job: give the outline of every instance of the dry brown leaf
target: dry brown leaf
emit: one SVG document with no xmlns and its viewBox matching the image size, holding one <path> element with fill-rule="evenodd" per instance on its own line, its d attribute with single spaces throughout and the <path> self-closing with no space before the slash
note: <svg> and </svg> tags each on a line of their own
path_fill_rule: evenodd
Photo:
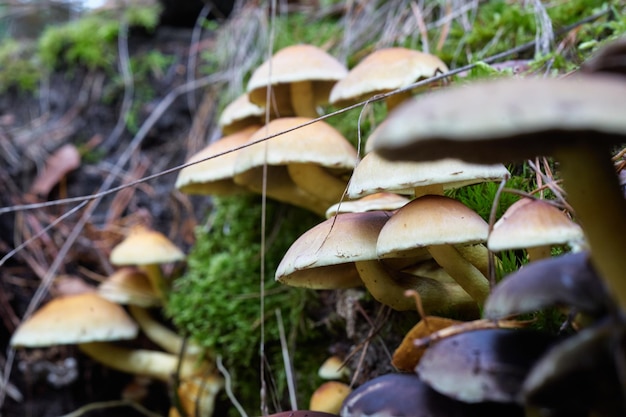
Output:
<svg viewBox="0 0 626 417">
<path fill-rule="evenodd" d="M 75 146 L 70 144 L 66 144 L 60 148 L 47 159 L 45 167 L 36 178 L 31 187 L 30 193 L 41 197 L 45 197 L 49 194 L 53 187 L 59 183 L 69 172 L 76 169 L 80 166 L 81 160 L 80 154 Z"/>
</svg>

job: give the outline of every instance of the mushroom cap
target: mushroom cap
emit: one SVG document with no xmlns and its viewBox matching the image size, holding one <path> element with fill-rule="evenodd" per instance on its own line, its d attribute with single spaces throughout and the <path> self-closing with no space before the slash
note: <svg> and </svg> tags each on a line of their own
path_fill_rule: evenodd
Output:
<svg viewBox="0 0 626 417">
<path fill-rule="evenodd" d="M 525 414 L 516 406 L 497 404 L 466 404 L 452 399 L 438 393 L 422 381 L 416 374 L 399 374 L 391 373 L 374 378 L 355 389 L 346 399 L 340 412 L 340 417 L 461 417 L 472 416 L 491 417 L 502 416 L 519 417 Z"/>
<path fill-rule="evenodd" d="M 234 151 L 184 168 L 179 172 L 175 186 L 184 193 L 195 194 L 201 194 L 228 195 L 246 193 L 247 189 L 234 183 L 233 179 L 236 159 L 239 152 Z M 259 129 L 260 125 L 254 125 L 224 137 L 210 144 L 194 155 L 187 161 L 188 163 L 198 161 L 233 150 L 247 143 L 248 139 Z"/>
<path fill-rule="evenodd" d="M 487 239 L 489 226 L 479 215 L 459 201 L 447 197 L 436 195 L 427 195 L 415 199 L 395 212 L 386 223 L 380 232 L 377 243 L 377 252 L 379 257 L 400 257 L 402 252 L 409 252 L 417 248 L 422 248 L 432 245 L 446 245 L 463 244 L 467 245 L 482 242 Z"/>
<path fill-rule="evenodd" d="M 110 258 L 111 263 L 115 265 L 145 265 L 165 263 L 179 261 L 185 259 L 185 254 L 164 235 L 161 233 L 147 228 L 143 226 L 134 226 L 128 236 L 111 251 Z"/>
<path fill-rule="evenodd" d="M 495 224 L 488 238 L 488 248 L 493 251 L 498 251 L 567 244 L 584 240 L 584 234 L 582 228 L 567 217 L 563 212 L 547 202 L 537 199 L 523 198 L 512 204 Z"/>
<path fill-rule="evenodd" d="M 461 333 L 441 340 L 428 348 L 417 365 L 416 371 L 422 380 L 440 393 L 463 402 L 474 403 L 491 401 L 509 403 L 521 403 L 521 389 L 525 378 L 532 365 L 554 344 L 555 338 L 549 334 L 527 330 L 493 329 L 484 329 Z"/>
<path fill-rule="evenodd" d="M 327 381 L 319 386 L 312 394 L 309 405 L 310 410 L 326 412 L 335 414 L 339 412 L 343 402 L 352 390 L 348 384 L 337 381 Z"/>
<path fill-rule="evenodd" d="M 362 284 L 354 263 L 355 261 L 376 259 L 376 242 L 379 232 L 389 217 L 390 213 L 381 211 L 371 211 L 373 212 L 340 214 L 317 225 L 298 238 L 287 251 L 277 269 L 275 279 L 287 285 L 317 289 L 330 289 L 354 287 Z"/>
<path fill-rule="evenodd" d="M 454 159 L 445 159 L 436 161 L 418 162 L 407 161 L 393 162 L 384 159 L 375 153 L 367 153 L 355 168 L 348 187 L 347 195 L 351 198 L 357 198 L 366 195 L 383 191 L 414 196 L 417 188 L 433 185 L 442 185 L 444 190 L 458 188 L 468 185 L 490 181 L 500 181 L 509 174 L 507 169 L 502 164 L 488 165 L 473 164 Z"/>
<path fill-rule="evenodd" d="M 394 90 L 405 87 L 423 78 L 429 78 L 440 72 L 447 72 L 448 68 L 443 61 L 434 55 L 400 47 L 392 47 L 374 51 L 357 64 L 346 76 L 335 84 L 330 94 L 330 103 L 341 105 L 352 104 L 369 98 L 377 94 Z"/>
<path fill-rule="evenodd" d="M 138 331 L 138 327 L 121 306 L 106 300 L 94 293 L 84 293 L 75 295 L 53 299 L 37 311 L 26 321 L 19 326 L 11 338 L 11 346 L 18 347 L 41 347 L 62 344 L 76 344 L 100 341 L 110 341 L 136 338 Z"/>
<path fill-rule="evenodd" d="M 584 312 L 599 315 L 605 314 L 610 308 L 610 299 L 606 289 L 596 271 L 592 266 L 587 252 L 565 254 L 557 257 L 544 259 L 531 263 L 504 278 L 492 291 L 485 304 L 484 311 L 485 318 L 497 319 L 517 314 L 527 313 L 558 305 L 570 306 Z"/>
<path fill-rule="evenodd" d="M 399 106 L 369 140 L 372 148 L 383 157 L 389 159 L 422 161 L 447 158 L 457 158 L 474 163 L 491 163 L 523 160 L 541 155 L 551 155 L 558 147 L 576 140 L 585 140 L 609 144 L 625 142 L 626 119 L 623 115 L 626 104 L 626 85 L 621 77 L 595 74 L 591 76 L 574 76 L 561 79 L 549 78 L 509 78 L 483 81 L 442 89 Z"/>
<path fill-rule="evenodd" d="M 265 111 L 262 107 L 250 102 L 248 94 L 244 93 L 232 102 L 227 105 L 222 112 L 218 120 L 218 126 L 220 126 L 224 134 L 229 135 L 235 133 L 253 125 L 262 125 L 265 113 Z"/>
<path fill-rule="evenodd" d="M 356 149 L 334 128 L 325 122 L 320 121 L 301 127 L 297 127 L 313 120 L 305 117 L 289 117 L 274 120 L 251 135 L 248 142 L 252 143 L 263 138 L 293 129 L 288 132 L 251 146 L 239 151 L 234 174 L 240 174 L 250 169 L 262 166 L 265 162 L 269 165 L 285 165 L 294 163 L 315 163 L 330 169 L 345 171 L 354 169 L 357 158 Z M 267 144 L 267 151 L 264 150 Z"/>
<path fill-rule="evenodd" d="M 251 102 L 264 107 L 266 102 L 266 88 L 272 84 L 272 90 L 276 100 L 276 106 L 281 116 L 287 116 L 294 113 L 284 103 L 290 101 L 289 84 L 295 82 L 309 81 L 313 82 L 313 89 L 317 104 L 327 104 L 330 91 L 335 83 L 346 76 L 348 72 L 345 66 L 336 59 L 323 50 L 315 46 L 306 44 L 299 44 L 286 47 L 275 53 L 270 60 L 266 61 L 254 71 L 248 83 L 247 90 Z"/>
<path fill-rule="evenodd" d="M 161 300 L 154 290 L 147 275 L 143 272 L 137 269 L 130 267 L 125 267 L 118 270 L 101 283 L 98 287 L 98 293 L 101 297 L 118 304 L 131 304 L 143 307 L 149 307 L 161 305 Z"/>
<path fill-rule="evenodd" d="M 348 213 L 355 213 L 371 211 L 392 211 L 398 209 L 408 203 L 410 200 L 397 194 L 386 192 L 380 192 L 378 193 L 371 194 L 357 200 L 349 201 L 344 201 L 335 204 L 329 207 L 326 212 L 326 218 L 329 218 L 337 214 Z"/>
</svg>

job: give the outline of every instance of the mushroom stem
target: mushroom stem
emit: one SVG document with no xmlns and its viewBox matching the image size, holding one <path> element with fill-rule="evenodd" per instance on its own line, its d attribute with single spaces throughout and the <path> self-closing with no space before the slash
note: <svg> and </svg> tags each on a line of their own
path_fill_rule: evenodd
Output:
<svg viewBox="0 0 626 417">
<path fill-rule="evenodd" d="M 433 245 L 427 248 L 435 260 L 448 274 L 454 278 L 457 282 L 479 305 L 483 305 L 490 291 L 489 282 L 485 276 L 473 265 L 461 255 L 457 249 L 451 245 Z"/>
<path fill-rule="evenodd" d="M 565 146 L 555 151 L 555 157 L 560 163 L 560 173 L 566 189 L 568 201 L 575 211 L 575 215 L 581 224 L 589 243 L 592 262 L 599 272 L 622 311 L 626 311 L 626 280 L 623 275 L 626 267 L 626 201 L 619 185 L 608 147 L 595 143 L 585 143 L 581 140 L 578 146 Z"/>
<path fill-rule="evenodd" d="M 306 192 L 318 198 L 323 201 L 328 201 L 330 205 L 339 202 L 346 188 L 347 183 L 330 174 L 327 170 L 320 166 L 310 163 L 303 163 L 301 164 L 289 164 L 287 169 L 291 178 L 295 184 Z"/>
<path fill-rule="evenodd" d="M 416 310 L 414 298 L 404 296 L 407 289 L 413 289 L 420 294 L 424 310 L 439 312 L 446 312 L 462 310 L 466 311 L 475 310 L 476 303 L 457 283 L 445 283 L 433 279 L 411 276 L 405 273 L 398 281 L 387 271 L 378 260 L 358 261 L 354 263 L 365 286 L 376 300 L 398 311 Z"/>
<path fill-rule="evenodd" d="M 157 295 L 164 305 L 168 304 L 167 303 L 167 297 L 166 295 L 167 291 L 160 267 L 158 264 L 147 264 L 143 265 L 139 265 L 138 268 L 146 274 L 149 279 L 154 290 Z"/>
<path fill-rule="evenodd" d="M 544 246 L 528 247 L 526 249 L 528 260 L 529 262 L 533 262 L 541 259 L 545 259 L 551 257 L 551 245 Z"/>
<path fill-rule="evenodd" d="M 411 91 L 405 91 L 400 93 L 394 94 L 385 98 L 385 102 L 387 107 L 387 111 L 388 113 L 413 96 L 412 95 Z"/>
<path fill-rule="evenodd" d="M 438 183 L 432 184 L 423 186 L 415 187 L 414 192 L 414 197 L 417 198 L 428 195 L 437 195 L 444 196 L 444 190 L 443 183 Z"/>
<path fill-rule="evenodd" d="M 145 308 L 130 304 L 128 307 L 131 314 L 136 320 L 144 334 L 153 342 L 167 352 L 179 355 L 183 346 L 184 339 L 176 333 L 154 319 Z M 199 355 L 202 351 L 198 345 L 188 342 L 185 353 L 186 357 Z"/>
<path fill-rule="evenodd" d="M 177 372 L 179 362 L 178 357 L 172 354 L 163 352 L 138 349 L 129 349 L 117 346 L 113 344 L 105 342 L 96 342 L 92 343 L 79 344 L 79 349 L 95 360 L 111 368 L 128 373 L 141 375 L 168 382 L 172 375 Z M 202 370 L 198 368 L 195 360 L 191 360 L 187 359 L 182 362 L 180 369 L 180 378 L 186 378 Z"/>
<path fill-rule="evenodd" d="M 315 118 L 319 117 L 315 104 L 315 96 L 312 84 L 310 81 L 291 82 L 290 86 L 291 102 L 296 116 Z"/>
</svg>

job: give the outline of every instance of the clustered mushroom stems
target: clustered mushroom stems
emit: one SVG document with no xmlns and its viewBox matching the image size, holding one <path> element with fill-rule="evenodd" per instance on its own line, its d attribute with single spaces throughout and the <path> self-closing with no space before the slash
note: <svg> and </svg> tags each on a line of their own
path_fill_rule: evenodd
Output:
<svg viewBox="0 0 626 417">
<path fill-rule="evenodd" d="M 146 274 L 149 279 L 154 290 L 161 301 L 165 306 L 167 302 L 167 291 L 161 269 L 158 264 L 147 264 L 145 265 L 138 265 L 138 268 Z"/>
<path fill-rule="evenodd" d="M 290 176 L 294 183 L 300 188 L 312 195 L 317 196 L 324 200 L 329 201 L 325 204 L 329 206 L 340 200 L 346 187 L 346 183 L 332 175 L 324 168 L 318 165 L 311 163 L 301 163 L 299 164 L 289 164 L 287 168 Z"/>
<path fill-rule="evenodd" d="M 313 90 L 313 84 L 309 81 L 300 81 L 298 82 L 292 82 L 290 85 L 291 102 L 296 116 L 305 117 L 316 118 L 319 116 L 315 104 L 315 94 Z"/>
</svg>

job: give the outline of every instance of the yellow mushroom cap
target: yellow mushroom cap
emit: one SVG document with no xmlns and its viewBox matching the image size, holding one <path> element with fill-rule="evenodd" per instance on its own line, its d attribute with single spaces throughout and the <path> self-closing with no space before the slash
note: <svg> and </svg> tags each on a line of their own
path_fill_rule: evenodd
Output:
<svg viewBox="0 0 626 417">
<path fill-rule="evenodd" d="M 185 254 L 165 236 L 161 233 L 147 228 L 143 226 L 135 226 L 127 237 L 120 243 L 114 247 L 110 255 L 110 261 L 115 265 L 146 265 L 173 262 L 179 261 L 185 259 Z"/>
<path fill-rule="evenodd" d="M 138 327 L 121 306 L 106 300 L 94 293 L 83 293 L 54 299 L 35 312 L 28 320 L 20 325 L 11 338 L 11 346 L 18 347 L 39 347 L 62 344 L 76 344 L 100 341 L 109 341 L 136 338 L 138 331 Z"/>
</svg>

